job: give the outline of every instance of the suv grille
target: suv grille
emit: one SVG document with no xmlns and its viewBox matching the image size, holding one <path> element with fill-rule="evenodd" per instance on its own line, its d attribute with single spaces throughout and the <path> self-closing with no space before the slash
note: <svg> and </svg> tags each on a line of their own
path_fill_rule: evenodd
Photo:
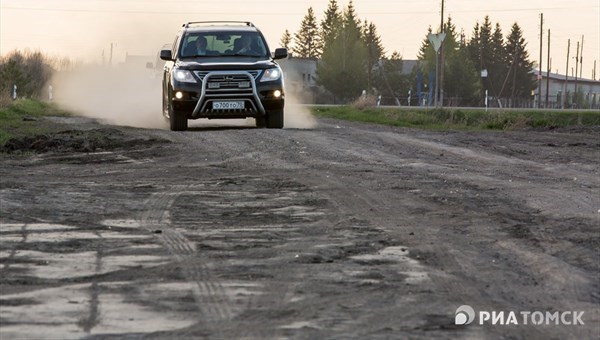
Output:
<svg viewBox="0 0 600 340">
<path fill-rule="evenodd" d="M 255 78 L 253 79 L 258 79 L 258 77 L 261 73 L 261 70 L 250 70 L 248 71 L 243 71 L 249 73 Z M 202 81 L 204 78 L 210 71 L 195 71 L 195 73 L 199 78 Z"/>
<path fill-rule="evenodd" d="M 253 88 L 252 83 L 254 80 L 247 74 L 217 74 L 213 75 L 209 75 L 206 81 L 206 87 L 205 92 L 207 96 L 214 94 L 253 94 Z"/>
</svg>

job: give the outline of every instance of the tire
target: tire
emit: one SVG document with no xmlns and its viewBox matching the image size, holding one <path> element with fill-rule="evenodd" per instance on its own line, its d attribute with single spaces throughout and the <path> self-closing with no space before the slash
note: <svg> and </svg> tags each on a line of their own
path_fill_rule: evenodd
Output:
<svg viewBox="0 0 600 340">
<path fill-rule="evenodd" d="M 266 127 L 269 128 L 274 128 L 279 129 L 283 128 L 284 124 L 284 111 L 285 110 L 281 109 L 279 110 L 275 110 L 267 112 L 266 119 Z"/>
<path fill-rule="evenodd" d="M 162 101 L 161 114 L 164 121 L 167 127 L 169 124 L 169 118 L 168 101 L 164 99 L 166 98 L 163 95 Z"/>
<path fill-rule="evenodd" d="M 183 131 L 187 130 L 188 126 L 188 121 L 187 117 L 184 113 L 175 111 L 172 107 L 169 101 L 167 101 L 168 108 L 169 120 L 170 130 L 173 131 Z"/>
<path fill-rule="evenodd" d="M 257 129 L 258 128 L 265 128 L 266 126 L 266 117 L 264 116 L 260 116 L 262 117 L 256 117 L 255 120 Z"/>
</svg>

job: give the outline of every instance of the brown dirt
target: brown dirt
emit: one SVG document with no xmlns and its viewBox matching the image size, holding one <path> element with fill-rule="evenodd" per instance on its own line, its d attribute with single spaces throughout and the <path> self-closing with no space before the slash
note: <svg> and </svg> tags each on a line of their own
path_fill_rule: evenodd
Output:
<svg viewBox="0 0 600 340">
<path fill-rule="evenodd" d="M 599 138 L 597 128 L 557 129 L 545 131 L 477 132 L 430 132 L 321 119 L 315 129 L 268 130 L 245 127 L 197 127 L 183 133 L 101 126 L 64 119 L 70 131 L 100 132 L 112 147 L 91 149 L 63 148 L 17 156 L 4 154 L 0 166 L 0 317 L 2 338 L 180 339 L 187 338 L 597 338 L 600 334 Z M 488 311 L 584 311 L 584 326 L 454 326 L 454 310 L 464 303 Z"/>
</svg>

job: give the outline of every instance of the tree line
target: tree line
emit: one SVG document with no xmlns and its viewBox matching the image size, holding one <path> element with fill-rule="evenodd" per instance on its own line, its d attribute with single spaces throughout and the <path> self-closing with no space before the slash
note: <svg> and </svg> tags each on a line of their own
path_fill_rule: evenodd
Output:
<svg viewBox="0 0 600 340">
<path fill-rule="evenodd" d="M 436 54 L 426 35 L 434 31 L 430 26 L 419 50 L 417 66 L 408 74 L 403 73 L 403 57 L 395 50 L 387 56 L 375 23 L 365 20 L 361 22 L 351 1 L 342 10 L 336 0 L 330 0 L 320 23 L 311 6 L 301 21 L 299 30 L 293 34 L 286 30 L 279 43 L 291 51 L 294 57 L 317 59 L 317 82 L 333 95 L 337 102 L 346 102 L 356 99 L 365 90 L 370 94 L 380 95 L 395 104 L 405 104 L 410 90 L 415 106 L 417 99 L 429 102 L 435 81 Z M 536 84 L 532 76 L 533 64 L 530 60 L 522 30 L 517 23 L 513 24 L 509 33 L 505 37 L 498 22 L 493 28 L 490 19 L 487 15 L 481 24 L 476 23 L 470 38 L 466 38 L 464 32 L 458 32 L 450 16 L 443 26 L 446 37 L 443 43 L 443 84 L 445 105 L 482 105 L 485 91 L 499 106 L 518 106 L 523 102 L 531 100 Z"/>
</svg>

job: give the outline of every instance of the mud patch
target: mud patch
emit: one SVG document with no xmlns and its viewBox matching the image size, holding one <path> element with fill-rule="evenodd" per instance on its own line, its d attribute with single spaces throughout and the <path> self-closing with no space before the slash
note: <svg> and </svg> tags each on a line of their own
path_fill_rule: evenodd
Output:
<svg viewBox="0 0 600 340">
<path fill-rule="evenodd" d="M 531 231 L 528 226 L 521 224 L 516 224 L 514 225 L 505 227 L 504 229 L 506 230 L 511 237 L 519 239 L 531 239 L 533 236 Z"/>
<path fill-rule="evenodd" d="M 87 153 L 108 150 L 122 149 L 156 144 L 167 143 L 167 140 L 155 137 L 144 138 L 132 136 L 114 128 L 98 128 L 87 130 L 66 130 L 53 134 L 46 134 L 11 138 L 0 148 L 0 152 L 13 153 L 27 152 L 42 153 L 53 151 L 58 152 L 83 152 Z"/>
<path fill-rule="evenodd" d="M 25 304 L 16 305 L 4 305 L 0 311 L 2 322 L 2 337 L 9 339 L 40 339 L 44 338 L 77 339 L 91 335 L 130 333 L 148 333 L 185 328 L 193 324 L 196 320 L 166 309 L 154 309 L 150 307 L 133 303 L 122 293 L 115 292 L 125 288 L 132 283 L 118 282 L 113 283 L 68 285 L 57 288 L 52 288 L 17 294 L 4 295 L 2 300 L 29 302 Z M 149 285 L 146 290 L 157 293 L 174 301 L 178 301 L 180 296 L 188 294 L 189 286 L 176 284 Z"/>
</svg>

